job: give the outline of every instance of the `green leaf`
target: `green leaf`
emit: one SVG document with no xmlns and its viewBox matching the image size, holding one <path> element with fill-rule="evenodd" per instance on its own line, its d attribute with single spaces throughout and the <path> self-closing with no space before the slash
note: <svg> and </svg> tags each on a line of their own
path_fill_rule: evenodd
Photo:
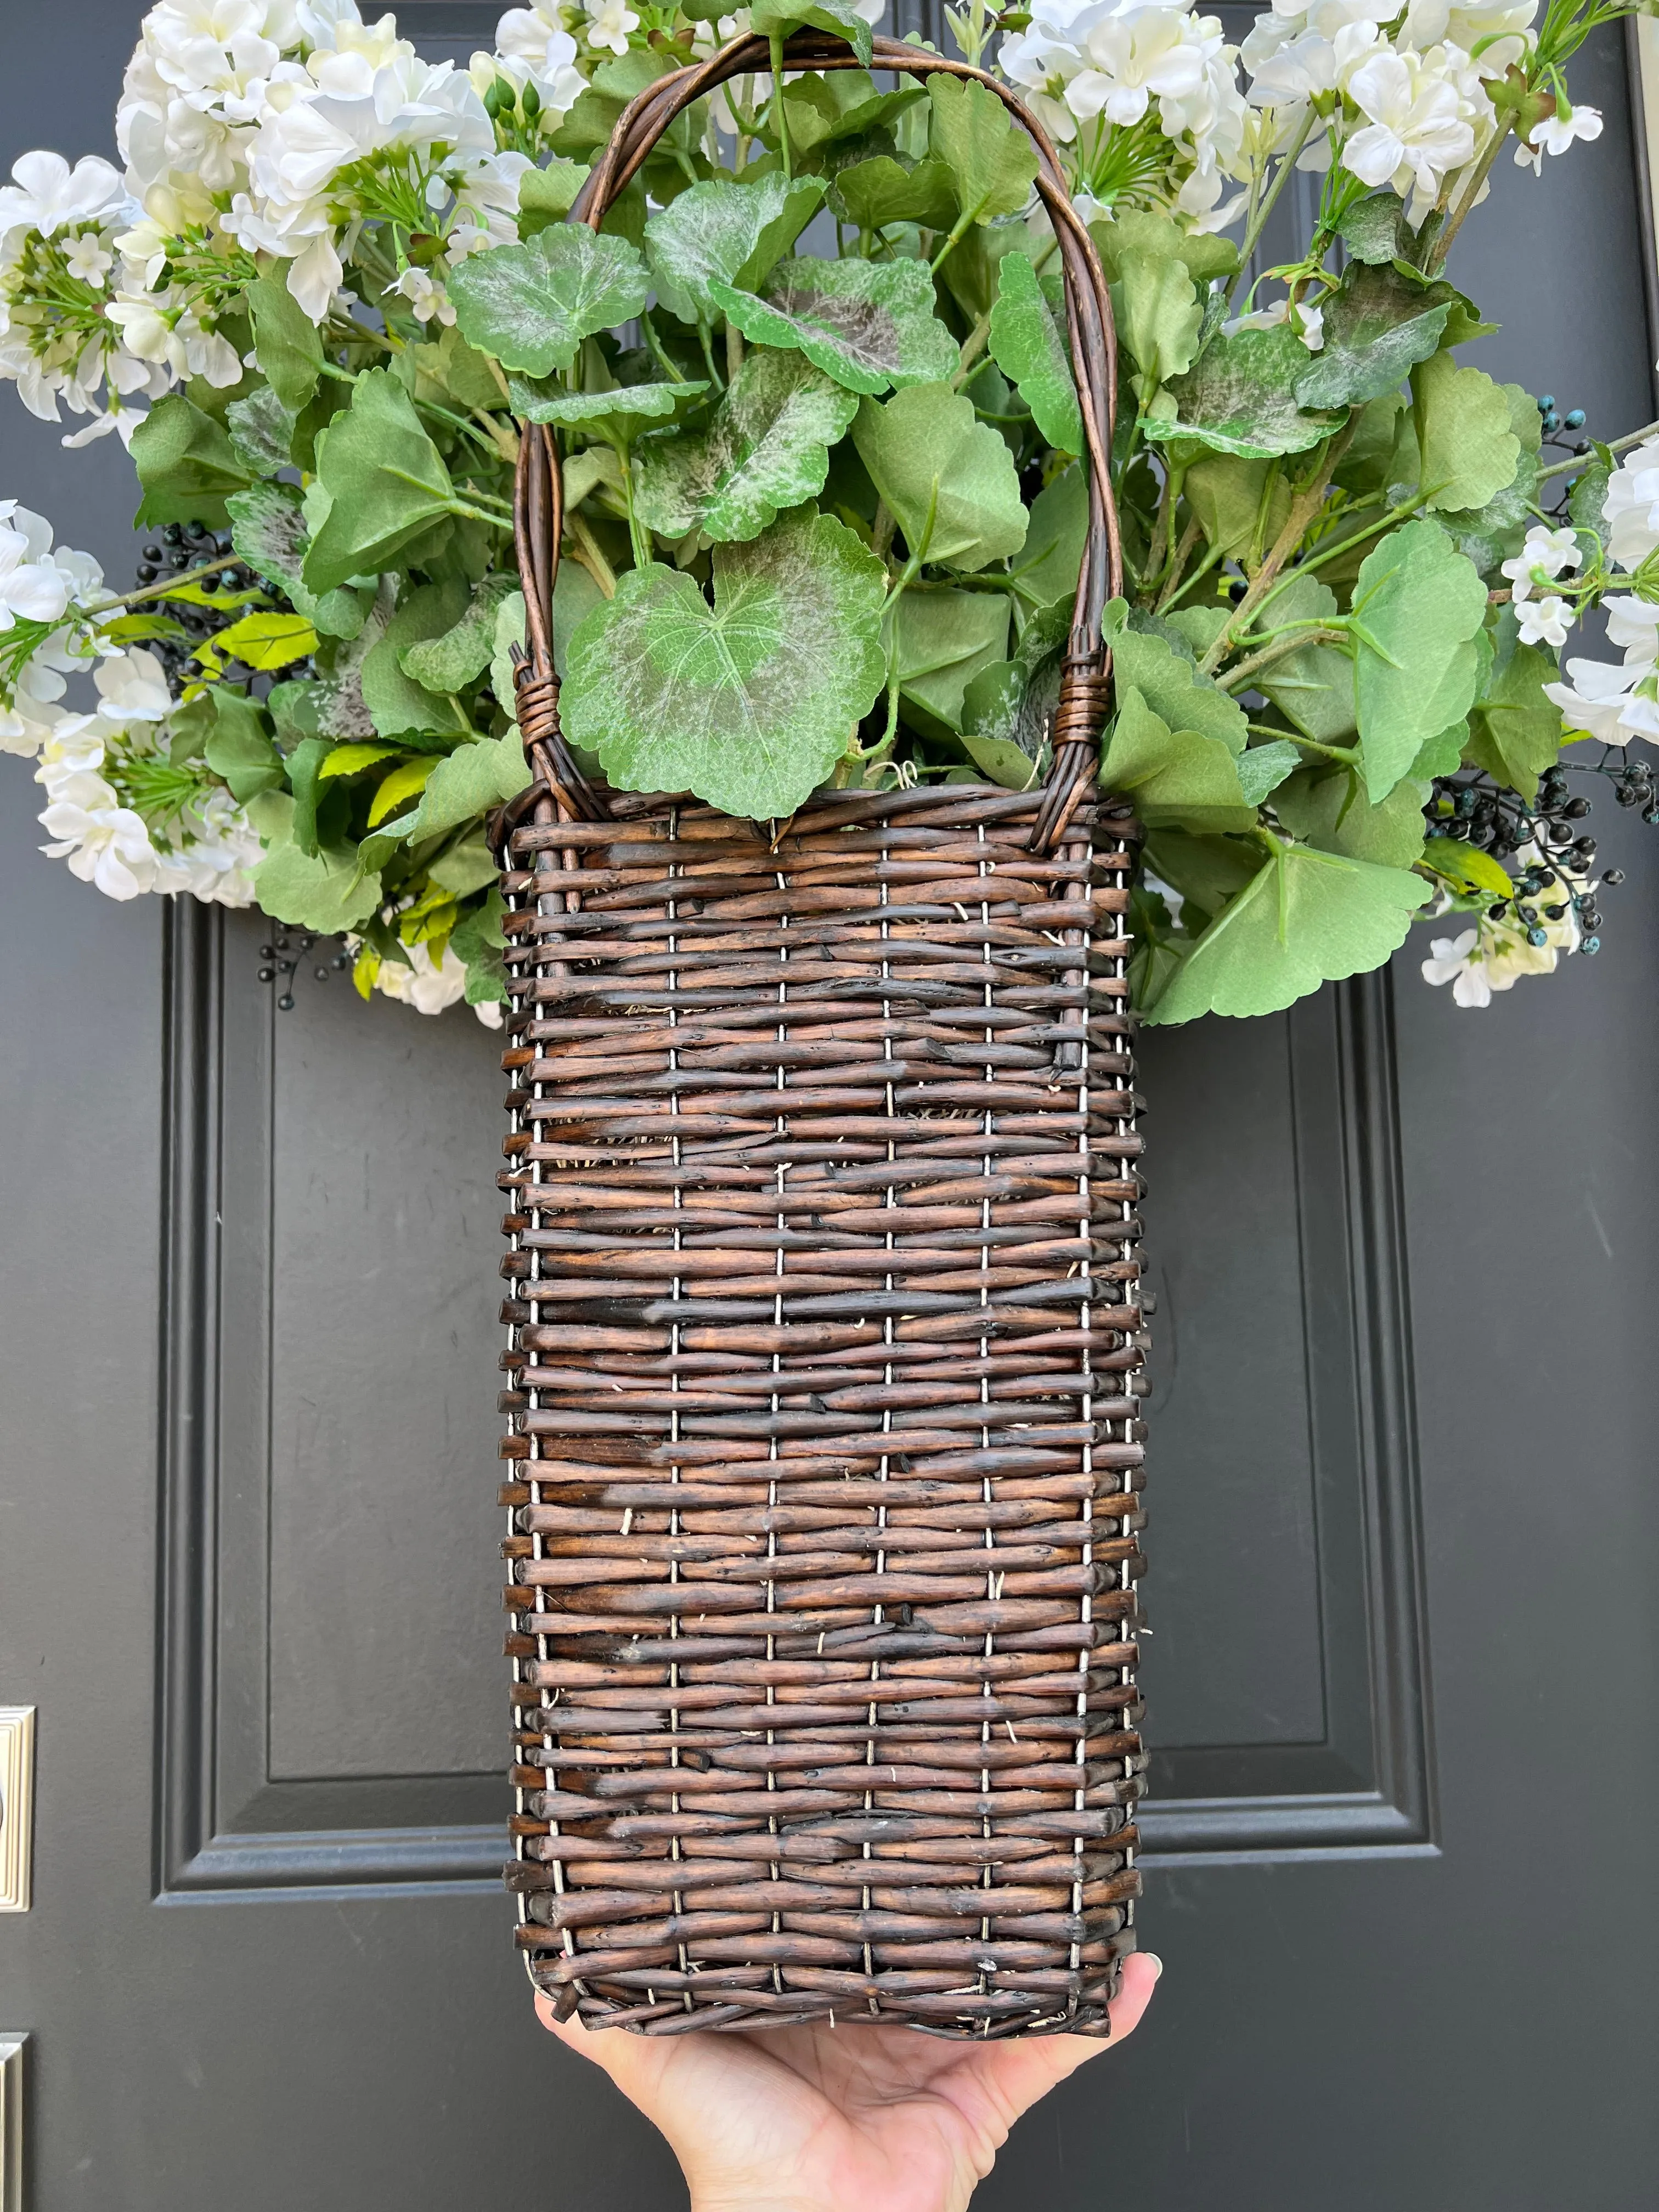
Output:
<svg viewBox="0 0 1659 2212">
<path fill-rule="evenodd" d="M 1422 483 L 1431 507 L 1443 510 L 1481 509 L 1513 483 L 1521 462 L 1521 444 L 1511 427 L 1510 402 L 1504 390 L 1478 368 L 1457 368 L 1449 353 L 1441 353 L 1414 369 L 1412 380 Z"/>
<path fill-rule="evenodd" d="M 902 390 L 884 404 L 866 398 L 851 431 L 856 449 L 914 554 L 930 562 L 971 571 L 1020 551 L 1029 526 L 1012 457 L 996 429 L 977 422 L 971 400 L 938 384 Z"/>
<path fill-rule="evenodd" d="M 447 630 L 430 634 L 423 640 L 400 645 L 398 662 L 404 672 L 428 692 L 447 696 L 463 690 L 489 667 L 494 648 L 498 610 L 514 588 L 513 574 L 498 573 L 487 577 L 474 591 L 464 611 Z"/>
<path fill-rule="evenodd" d="M 933 313 L 935 295 L 932 276 L 925 264 L 908 260 L 874 263 L 854 258 L 847 260 L 790 259 L 775 270 L 763 301 L 714 280 L 708 288 L 715 303 L 750 340 L 779 348 L 794 348 L 848 390 L 868 395 L 950 377 L 957 365 L 957 343 Z"/>
<path fill-rule="evenodd" d="M 1520 458 L 1513 480 L 1481 508 L 1455 512 L 1447 523 L 1456 544 L 1481 573 L 1497 583 L 1503 562 L 1519 550 L 1534 518 L 1533 509 L 1540 496 L 1539 471 L 1542 422 L 1534 399 L 1519 384 L 1506 384 L 1499 387 L 1509 404 L 1510 428 L 1520 445 Z"/>
<path fill-rule="evenodd" d="M 1422 787 L 1409 779 L 1401 781 L 1379 805 L 1370 805 L 1357 772 L 1336 764 L 1321 765 L 1300 770 L 1277 788 L 1273 797 L 1273 810 L 1285 828 L 1299 839 L 1321 849 L 1391 867 L 1411 868 L 1421 856 L 1425 832 Z"/>
<path fill-rule="evenodd" d="M 1108 605 L 1105 628 L 1118 686 L 1135 688 L 1151 709 L 1173 729 L 1194 732 L 1217 740 L 1235 757 L 1244 751 L 1249 738 L 1248 719 L 1242 707 L 1209 678 L 1202 676 L 1161 635 L 1129 628 L 1130 612 L 1121 599 Z"/>
<path fill-rule="evenodd" d="M 1597 459 L 1588 464 L 1583 474 L 1575 481 L 1568 502 L 1570 518 L 1576 529 L 1594 534 L 1605 541 L 1607 532 L 1604 514 L 1606 496 L 1617 465 L 1614 461 Z"/>
<path fill-rule="evenodd" d="M 284 269 L 279 269 L 247 284 L 245 294 L 252 320 L 255 348 L 260 369 L 281 406 L 295 417 L 314 394 L 321 377 L 324 357 L 320 332 L 289 290 Z"/>
<path fill-rule="evenodd" d="M 286 780 L 283 763 L 267 732 L 264 715 L 256 702 L 221 684 L 211 688 L 204 696 L 211 701 L 216 721 L 205 741 L 204 756 L 207 766 L 227 784 L 234 800 L 243 805 L 261 793 L 282 789 Z"/>
<path fill-rule="evenodd" d="M 383 833 L 413 845 L 483 816 L 528 786 L 531 775 L 515 730 L 498 739 L 489 738 L 462 744 L 438 762 L 428 778 L 414 811 L 389 823 Z"/>
<path fill-rule="evenodd" d="M 268 386 L 258 386 L 245 398 L 228 404 L 225 418 L 233 451 L 239 465 L 254 480 L 269 479 L 290 465 L 296 416 L 285 409 Z"/>
<path fill-rule="evenodd" d="M 1255 805 L 1245 800 L 1235 755 L 1223 741 L 1193 730 L 1174 729 L 1146 703 L 1139 690 L 1120 678 L 1117 714 L 1101 770 L 1101 781 L 1107 790 L 1133 794 L 1139 817 L 1151 827 L 1172 822 L 1200 832 L 1248 831 L 1255 826 Z"/>
<path fill-rule="evenodd" d="M 1557 680 L 1559 672 L 1553 656 L 1542 649 L 1520 644 L 1513 607 L 1504 607 L 1497 623 L 1494 659 L 1471 718 L 1468 756 L 1474 764 L 1486 769 L 1499 784 L 1519 792 L 1529 803 L 1535 798 L 1539 776 L 1554 763 L 1566 738 L 1559 709 L 1544 695 L 1545 684 Z"/>
<path fill-rule="evenodd" d="M 750 28 L 757 35 L 786 37 L 793 30 L 807 27 L 821 29 L 847 39 L 862 64 L 868 67 L 873 52 L 870 22 L 859 14 L 854 0 L 812 0 L 812 5 L 802 4 L 802 0 L 757 0 L 750 10 Z"/>
<path fill-rule="evenodd" d="M 1166 214 L 1124 206 L 1118 209 L 1113 216 L 1098 218 L 1090 227 L 1109 283 L 1116 283 L 1121 273 L 1121 255 L 1128 250 L 1154 259 L 1180 259 L 1197 284 L 1206 287 L 1213 279 L 1235 274 L 1240 264 L 1237 247 L 1218 234 L 1186 234 Z"/>
<path fill-rule="evenodd" d="M 1236 771 L 1247 803 L 1253 807 L 1261 805 L 1301 764 L 1301 756 L 1294 742 L 1280 739 L 1254 745 L 1236 761 Z"/>
<path fill-rule="evenodd" d="M 1378 266 L 1393 263 L 1402 250 L 1403 204 L 1391 188 L 1369 191 L 1351 204 L 1335 226 L 1339 235 L 1343 239 L 1352 261 Z"/>
<path fill-rule="evenodd" d="M 316 629 L 302 615 L 270 611 L 244 614 L 236 623 L 214 633 L 207 643 L 216 653 L 240 660 L 251 669 L 270 672 L 313 655 L 319 641 Z"/>
<path fill-rule="evenodd" d="M 901 596 L 891 615 L 893 661 L 902 697 L 912 708 L 920 709 L 921 726 L 936 734 L 939 726 L 953 732 L 963 727 L 964 691 L 981 672 L 1001 661 L 1007 650 L 1009 608 L 1002 594 L 962 591 L 909 592 Z"/>
<path fill-rule="evenodd" d="M 831 519 L 795 514 L 750 543 L 715 548 L 713 608 L 691 575 L 654 564 L 623 575 L 614 599 L 592 613 L 573 639 L 562 702 L 567 734 L 598 752 L 611 780 L 630 790 L 690 790 L 727 813 L 762 819 L 789 815 L 830 772 L 886 680 L 879 631 L 885 572 L 850 530 Z"/>
<path fill-rule="evenodd" d="M 1194 928 L 1212 918 L 1250 882 L 1261 866 L 1261 847 L 1257 838 L 1200 836 L 1169 826 L 1148 832 L 1145 849 L 1147 869 L 1183 896 L 1187 925 Z"/>
<path fill-rule="evenodd" d="M 442 330 L 436 341 L 413 343 L 398 358 L 414 370 L 413 396 L 418 403 L 436 401 L 450 407 L 489 411 L 500 409 L 505 403 L 497 370 L 488 356 L 467 343 L 459 329 L 452 325 Z"/>
<path fill-rule="evenodd" d="M 562 223 L 519 245 L 501 246 L 469 257 L 447 280 L 459 325 L 468 342 L 509 368 L 542 377 L 570 368 L 583 339 L 638 315 L 648 298 L 649 283 L 642 257 L 625 239 L 592 233 L 585 224 Z"/>
<path fill-rule="evenodd" d="M 823 198 L 824 182 L 815 176 L 787 179 L 775 170 L 751 182 L 721 179 L 693 185 L 647 221 L 644 247 L 659 298 L 668 310 L 685 323 L 714 322 L 721 310 L 708 288 L 716 282 L 750 292 L 757 288 L 790 247 Z"/>
<path fill-rule="evenodd" d="M 483 836 L 477 833 L 458 842 L 432 862 L 428 872 L 432 881 L 458 898 L 464 898 L 478 890 L 495 883 L 499 872 L 495 857 Z"/>
<path fill-rule="evenodd" d="M 297 489 L 283 482 L 268 480 L 257 483 L 226 501 L 235 552 L 259 574 L 280 584 L 296 611 L 324 635 L 350 639 L 361 629 L 365 612 L 364 599 L 355 591 L 340 586 L 319 597 L 307 589 L 302 580 L 302 562 L 309 544 Z"/>
<path fill-rule="evenodd" d="M 635 512 L 647 526 L 669 539 L 681 539 L 696 529 L 715 542 L 747 541 L 771 525 L 779 513 L 817 496 L 825 486 L 830 450 L 845 433 L 860 407 L 858 399 L 798 354 L 761 349 L 748 353 L 702 437 L 649 441 L 636 459 Z"/>
<path fill-rule="evenodd" d="M 1202 311 L 1194 283 L 1183 261 L 1179 257 L 1153 254 L 1127 245 L 1119 250 L 1119 276 L 1112 287 L 1112 299 L 1120 338 L 1139 368 L 1133 388 L 1145 404 L 1155 391 L 1189 368 L 1196 353 L 1202 324 Z"/>
<path fill-rule="evenodd" d="M 316 772 L 319 784 L 352 776 L 386 761 L 404 757 L 404 748 L 391 742 L 363 742 L 337 744 L 323 757 Z"/>
<path fill-rule="evenodd" d="M 1070 601 L 1075 594 L 1088 526 L 1088 476 L 1081 464 L 1073 464 L 1048 483 L 1031 504 L 1026 538 L 1017 568 L 1020 600 L 1025 607 L 1041 607 L 1063 599 Z"/>
<path fill-rule="evenodd" d="M 1440 732 L 1468 714 L 1483 670 L 1482 632 L 1487 594 L 1478 573 L 1437 523 L 1418 519 L 1382 538 L 1360 568 L 1354 596 L 1355 696 L 1366 782 L 1373 804 L 1383 799 L 1411 769 L 1426 733 Z"/>
<path fill-rule="evenodd" d="M 1295 388 L 1297 403 L 1304 408 L 1340 408 L 1368 402 L 1397 390 L 1413 367 L 1433 355 L 1441 344 L 1454 298 L 1449 285 L 1425 289 L 1401 277 L 1392 266 L 1372 268 L 1361 262 L 1350 267 L 1337 294 L 1324 303 L 1322 349 L 1310 356 Z"/>
<path fill-rule="evenodd" d="M 1028 769 L 1044 756 L 1050 719 L 1057 702 L 1061 662 L 1068 641 L 1073 608 L 1069 597 L 1037 611 L 1026 623 L 1012 659 L 986 667 L 968 684 L 963 697 L 961 728 L 972 756 L 1000 782 L 1009 779 L 990 765 L 994 756 L 1012 773 L 1017 766 L 1005 750 L 1012 745 L 1024 756 Z M 1024 787 L 1028 779 L 1021 776 L 1018 787 Z"/>
<path fill-rule="evenodd" d="M 243 489 L 251 480 L 224 428 L 179 392 L 167 393 L 150 408 L 134 432 L 130 450 L 145 495 L 135 520 L 139 527 L 198 519 L 213 524 L 223 519 L 225 495 Z"/>
<path fill-rule="evenodd" d="M 378 735 L 384 738 L 415 732 L 441 732 L 453 738 L 458 732 L 454 714 L 445 698 L 435 696 L 404 669 L 403 653 L 447 635 L 468 608 L 467 587 L 458 580 L 419 586 L 408 593 L 362 662 L 361 678 L 362 695 Z"/>
<path fill-rule="evenodd" d="M 410 799 L 420 793 L 440 763 L 435 757 L 424 756 L 407 761 L 387 775 L 377 787 L 368 811 L 368 827 L 375 828 Z"/>
<path fill-rule="evenodd" d="M 1304 412 L 1297 404 L 1293 391 L 1308 360 L 1307 351 L 1285 324 L 1266 329 L 1247 329 L 1216 338 L 1187 374 L 1175 378 L 1165 388 L 1161 399 L 1176 406 L 1175 416 L 1145 422 L 1146 434 L 1155 439 L 1191 438 L 1217 451 L 1258 459 L 1307 450 L 1328 436 L 1338 423 L 1331 416 Z"/>
<path fill-rule="evenodd" d="M 389 371 L 372 370 L 359 377 L 349 408 L 330 424 L 319 461 L 319 478 L 330 502 L 327 514 L 304 560 L 303 578 L 307 589 L 320 594 L 360 574 L 374 574 L 394 567 L 398 555 L 434 520 L 448 513 L 455 495 L 447 470 L 401 383 Z M 477 256 L 467 266 L 475 267 L 493 256 Z"/>
<path fill-rule="evenodd" d="M 1514 893 L 1515 881 L 1490 854 L 1463 841 L 1437 836 L 1427 840 L 1422 856 L 1424 865 L 1435 874 L 1449 880 L 1467 894 L 1506 899 Z"/>
<path fill-rule="evenodd" d="M 889 155 L 880 155 L 841 169 L 831 183 L 829 197 L 831 208 L 837 216 L 863 230 L 878 231 L 890 224 L 904 222 L 934 230 L 948 230 L 956 219 L 957 205 L 951 172 L 945 162 L 932 157 L 908 167 Z"/>
<path fill-rule="evenodd" d="M 1184 474 L 1181 487 L 1198 519 L 1207 543 L 1231 558 L 1247 550 L 1255 538 L 1260 519 L 1263 547 L 1272 544 L 1287 517 L 1291 496 L 1280 471 L 1267 460 L 1245 460 L 1232 455 L 1209 454 L 1191 464 Z M 1274 477 L 1265 519 L 1261 514 L 1270 471 Z"/>
<path fill-rule="evenodd" d="M 362 872 L 356 853 L 329 848 L 309 856 L 289 839 L 274 842 L 253 872 L 254 894 L 258 906 L 273 919 L 326 935 L 339 934 L 368 921 L 381 902 L 380 880 L 378 873 Z"/>
<path fill-rule="evenodd" d="M 931 154 L 946 165 L 955 180 L 957 201 L 963 221 L 981 222 L 1019 212 L 1026 204 L 1039 167 L 1037 147 L 989 88 L 971 81 L 938 74 L 929 79 Z"/>
<path fill-rule="evenodd" d="M 589 172 L 586 167 L 572 161 L 555 156 L 544 167 L 526 171 L 520 179 L 518 227 L 521 241 L 560 222 L 568 214 Z"/>
<path fill-rule="evenodd" d="M 999 297 L 990 320 L 988 339 L 992 358 L 1019 391 L 1042 438 L 1050 447 L 1065 453 L 1080 454 L 1085 447 L 1080 410 L 1066 350 L 1029 256 L 1012 252 L 999 264 Z"/>
<path fill-rule="evenodd" d="M 1316 743 L 1330 745 L 1349 744 L 1358 731 L 1353 656 L 1339 646 L 1325 642 L 1304 644 L 1261 670 L 1253 683 L 1301 732 Z M 1296 575 L 1264 612 L 1264 622 L 1273 629 L 1297 622 L 1334 622 L 1340 611 L 1335 595 L 1313 574 Z"/>
<path fill-rule="evenodd" d="M 555 386 L 540 386 L 514 374 L 508 380 L 514 412 L 530 421 L 580 428 L 617 447 L 629 447 L 650 422 L 672 417 L 679 404 L 708 391 L 707 380 L 622 385 L 603 392 L 569 392 Z"/>
<path fill-rule="evenodd" d="M 1145 1020 L 1153 1024 L 1180 1024 L 1207 1012 L 1244 1018 L 1278 1011 L 1317 988 L 1322 981 L 1341 979 L 1382 966 L 1406 939 L 1412 915 L 1432 896 L 1431 884 L 1411 872 L 1275 842 L 1275 849 L 1259 872 L 1210 924 Z"/>
</svg>

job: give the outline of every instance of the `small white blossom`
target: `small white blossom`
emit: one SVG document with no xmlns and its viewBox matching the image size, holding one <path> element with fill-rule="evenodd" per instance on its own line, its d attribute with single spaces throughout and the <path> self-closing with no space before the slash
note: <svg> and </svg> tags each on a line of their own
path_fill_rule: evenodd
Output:
<svg viewBox="0 0 1659 2212">
<path fill-rule="evenodd" d="M 1297 302 L 1292 318 L 1292 325 L 1301 342 L 1310 352 L 1317 352 L 1323 348 L 1323 310 L 1318 306 Z"/>
<path fill-rule="evenodd" d="M 162 665 L 154 652 L 135 647 L 100 663 L 93 676 L 100 701 L 98 717 L 106 726 L 125 729 L 134 723 L 160 722 L 170 711 L 173 704 Z"/>
<path fill-rule="evenodd" d="M 11 629 L 18 619 L 57 623 L 68 611 L 72 592 L 72 578 L 48 557 L 52 532 L 42 519 L 11 504 L 11 514 L 0 526 L 0 631 Z"/>
<path fill-rule="evenodd" d="M 1659 703 L 1652 696 L 1655 668 L 1650 661 L 1630 660 L 1623 667 L 1577 658 L 1565 664 L 1569 684 L 1548 684 L 1543 687 L 1546 696 L 1559 708 L 1569 731 L 1579 732 L 1610 746 L 1623 746 L 1637 739 L 1659 743 Z"/>
<path fill-rule="evenodd" d="M 95 773 L 88 771 L 65 778 L 39 818 L 52 841 L 41 848 L 51 857 L 65 859 L 72 872 L 116 900 L 128 900 L 150 889 L 155 882 L 156 854 L 147 825 L 136 811 L 122 806 L 113 789 Z"/>
<path fill-rule="evenodd" d="M 1543 155 L 1562 155 L 1575 141 L 1593 142 L 1601 136 L 1604 125 L 1601 112 L 1590 106 L 1576 106 L 1564 114 L 1559 112 L 1541 119 L 1530 131 L 1526 140 L 1517 144 L 1515 157 L 1517 166 L 1532 167 L 1534 174 L 1541 174 Z"/>
<path fill-rule="evenodd" d="M 620 58 L 629 51 L 629 33 L 639 27 L 640 16 L 626 5 L 626 0 L 586 0 L 589 20 L 586 36 L 588 46 L 594 49 L 608 49 Z"/>
<path fill-rule="evenodd" d="M 70 276 L 94 289 L 102 290 L 105 280 L 114 262 L 114 254 L 98 232 L 89 231 L 82 234 L 69 242 L 64 250 L 65 265 Z"/>
<path fill-rule="evenodd" d="M 1567 632 L 1576 619 L 1575 611 L 1559 596 L 1550 595 L 1530 600 L 1517 607 L 1519 642 L 1527 645 L 1547 644 L 1559 650 L 1566 643 Z"/>
<path fill-rule="evenodd" d="M 393 959 L 382 959 L 375 975 L 374 988 L 425 1015 L 435 1015 L 463 1000 L 467 979 L 466 967 L 447 945 L 441 962 L 434 964 L 428 944 L 422 942 L 406 948 L 410 965 Z M 499 1005 L 480 1005 L 473 1009 L 485 1026 L 500 1027 L 501 1017 Z"/>
<path fill-rule="evenodd" d="M 95 156 L 84 157 L 72 169 L 61 155 L 48 150 L 25 153 L 12 167 L 13 184 L 0 188 L 0 235 L 34 230 L 49 238 L 68 226 L 94 222 L 123 207 L 126 196 L 120 175 L 109 162 Z"/>
</svg>

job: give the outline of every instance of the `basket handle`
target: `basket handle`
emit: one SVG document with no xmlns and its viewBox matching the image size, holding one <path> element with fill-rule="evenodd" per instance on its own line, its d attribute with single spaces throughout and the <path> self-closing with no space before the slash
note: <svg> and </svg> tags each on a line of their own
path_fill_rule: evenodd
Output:
<svg viewBox="0 0 1659 2212">
<path fill-rule="evenodd" d="M 1053 761 L 1030 845 L 1037 853 L 1051 851 L 1093 781 L 1109 692 L 1111 659 L 1102 633 L 1105 604 L 1122 590 L 1121 546 L 1109 466 L 1115 422 L 1117 345 L 1109 295 L 1094 243 L 1070 201 L 1057 156 L 1046 132 L 1016 95 L 983 70 L 893 40 L 876 38 L 871 66 L 915 76 L 946 75 L 978 82 L 990 89 L 1033 140 L 1040 158 L 1036 186 L 1054 225 L 1064 277 L 1068 331 L 1089 466 L 1089 523 L 1052 733 Z M 519 720 L 532 773 L 568 818 L 604 819 L 609 810 L 581 775 L 560 732 L 552 651 L 551 605 L 562 527 L 562 478 L 556 438 L 550 426 L 522 424 L 515 493 L 515 539 L 526 603 L 527 653 L 517 668 Z M 772 52 L 766 39 L 745 34 L 703 62 L 669 74 L 648 87 L 623 111 L 568 218 L 596 230 L 678 114 L 733 76 L 770 70 Z M 785 64 L 799 69 L 848 69 L 864 66 L 844 39 L 808 30 L 791 37 L 782 51 Z"/>
</svg>

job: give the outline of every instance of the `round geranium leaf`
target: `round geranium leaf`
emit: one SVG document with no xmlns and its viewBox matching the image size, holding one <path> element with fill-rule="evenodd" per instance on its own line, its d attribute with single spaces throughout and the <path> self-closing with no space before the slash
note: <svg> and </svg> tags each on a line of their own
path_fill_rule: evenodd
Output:
<svg viewBox="0 0 1659 2212">
<path fill-rule="evenodd" d="M 887 671 L 880 634 L 884 570 L 854 533 L 833 519 L 798 513 L 750 543 L 716 548 L 712 605 L 693 575 L 654 563 L 624 574 L 613 598 L 585 619 L 572 641 L 562 706 L 566 736 L 596 752 L 611 781 L 635 791 L 690 791 L 732 815 L 763 820 L 790 815 L 828 775 L 882 688 Z"/>
<path fill-rule="evenodd" d="M 591 231 L 583 224 L 563 223 L 547 228 L 522 244 L 498 247 L 467 258 L 448 278 L 448 290 L 464 337 L 507 367 L 541 377 L 569 368 L 583 339 L 640 313 L 650 290 L 642 256 L 626 239 Z"/>
</svg>

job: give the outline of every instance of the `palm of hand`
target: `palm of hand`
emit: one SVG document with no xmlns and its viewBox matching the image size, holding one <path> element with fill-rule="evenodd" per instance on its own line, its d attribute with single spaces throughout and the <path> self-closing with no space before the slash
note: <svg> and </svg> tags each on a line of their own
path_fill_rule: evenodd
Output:
<svg viewBox="0 0 1659 2212">
<path fill-rule="evenodd" d="M 1093 2039 L 1057 2036 L 975 2045 L 927 2037 L 902 2028 L 804 2027 L 757 2035 L 697 2034 L 665 2039 L 586 2032 L 575 2022 L 556 2026 L 544 2000 L 541 2016 L 566 2043 L 596 2062 L 665 2136 L 684 2168 L 696 2212 L 963 2212 L 1019 2115 L 1104 2045 Z M 1125 1966 L 1122 1992 L 1111 2009 L 1115 2043 L 1140 2018 L 1158 1974 L 1155 1960 L 1134 1956 Z"/>
</svg>

